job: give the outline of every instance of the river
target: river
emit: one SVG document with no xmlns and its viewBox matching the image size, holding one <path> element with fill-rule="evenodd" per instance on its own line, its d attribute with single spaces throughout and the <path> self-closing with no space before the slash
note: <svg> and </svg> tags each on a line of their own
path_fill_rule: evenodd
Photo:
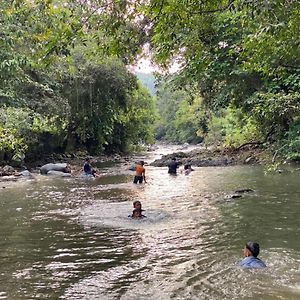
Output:
<svg viewBox="0 0 300 300">
<path fill-rule="evenodd" d="M 188 177 L 180 173 L 176 176 L 169 176 L 165 167 L 161 168 L 146 166 L 147 185 L 136 185 L 132 184 L 133 173 L 119 163 L 101 165 L 102 176 L 94 180 L 84 180 L 76 178 L 53 178 L 45 176 L 37 176 L 36 180 L 26 180 L 10 183 L 0 182 L 1 215 L 0 232 L 1 236 L 0 299 L 20 300 L 25 299 L 99 299 L 103 300 L 116 299 L 152 300 L 185 299 L 258 299 L 264 300 L 285 299 L 300 299 L 300 241 L 299 237 L 300 219 L 300 170 L 281 174 L 266 173 L 262 166 L 240 166 L 196 168 Z M 247 240 L 259 241 L 261 248 L 260 258 L 269 266 L 261 270 L 242 270 L 238 267 L 244 245 Z M 141 200 L 147 218 L 140 220 L 132 220 L 127 216 L 131 214 L 133 200 Z M 226 200 L 226 195 L 243 188 L 251 188 L 255 192 L 244 194 L 242 198 Z M 145 154 L 144 158 L 148 163 L 167 149 L 159 149 L 154 152 Z"/>
</svg>

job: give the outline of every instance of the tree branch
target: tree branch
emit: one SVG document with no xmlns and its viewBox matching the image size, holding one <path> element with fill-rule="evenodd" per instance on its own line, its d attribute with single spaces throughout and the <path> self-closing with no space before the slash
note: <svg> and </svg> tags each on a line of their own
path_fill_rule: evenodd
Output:
<svg viewBox="0 0 300 300">
<path fill-rule="evenodd" d="M 221 8 L 216 9 L 212 10 L 208 10 L 194 11 L 189 11 L 190 14 L 210 14 L 218 12 L 222 12 L 226 10 L 231 8 L 231 7 L 234 3 L 235 0 L 230 0 L 227 5 Z"/>
</svg>

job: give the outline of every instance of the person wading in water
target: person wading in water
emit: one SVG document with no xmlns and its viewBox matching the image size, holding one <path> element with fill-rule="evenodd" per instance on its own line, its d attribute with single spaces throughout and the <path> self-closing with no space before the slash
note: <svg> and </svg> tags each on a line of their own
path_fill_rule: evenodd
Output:
<svg viewBox="0 0 300 300">
<path fill-rule="evenodd" d="M 134 183 L 136 184 L 139 183 L 141 184 L 144 180 L 145 184 L 146 182 L 147 184 L 145 174 L 144 161 L 140 161 L 136 166 L 135 170 L 136 172 L 133 182 Z"/>
</svg>

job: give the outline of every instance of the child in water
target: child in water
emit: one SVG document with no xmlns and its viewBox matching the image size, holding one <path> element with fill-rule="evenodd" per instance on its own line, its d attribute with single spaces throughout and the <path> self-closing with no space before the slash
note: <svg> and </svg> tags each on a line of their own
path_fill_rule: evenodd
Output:
<svg viewBox="0 0 300 300">
<path fill-rule="evenodd" d="M 130 217 L 134 219 L 146 218 L 145 217 L 147 216 L 143 215 L 142 216 L 142 211 L 145 211 L 142 209 L 142 205 L 140 201 L 134 201 L 133 203 L 133 207 L 134 209 L 132 215 Z"/>
<path fill-rule="evenodd" d="M 184 174 L 186 175 L 188 175 L 193 171 L 195 170 L 193 169 L 192 168 L 190 164 L 186 164 L 185 166 L 184 164 Z"/>
</svg>

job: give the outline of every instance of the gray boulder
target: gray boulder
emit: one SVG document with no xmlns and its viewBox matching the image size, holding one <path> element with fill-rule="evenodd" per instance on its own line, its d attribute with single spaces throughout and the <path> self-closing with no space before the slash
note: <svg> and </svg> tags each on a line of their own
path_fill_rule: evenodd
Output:
<svg viewBox="0 0 300 300">
<path fill-rule="evenodd" d="M 66 173 L 70 173 L 71 171 L 67 164 L 68 163 L 49 163 L 45 165 L 43 165 L 40 169 L 40 173 L 44 175 L 46 175 L 50 172 L 48 171 L 56 171 Z"/>
</svg>

